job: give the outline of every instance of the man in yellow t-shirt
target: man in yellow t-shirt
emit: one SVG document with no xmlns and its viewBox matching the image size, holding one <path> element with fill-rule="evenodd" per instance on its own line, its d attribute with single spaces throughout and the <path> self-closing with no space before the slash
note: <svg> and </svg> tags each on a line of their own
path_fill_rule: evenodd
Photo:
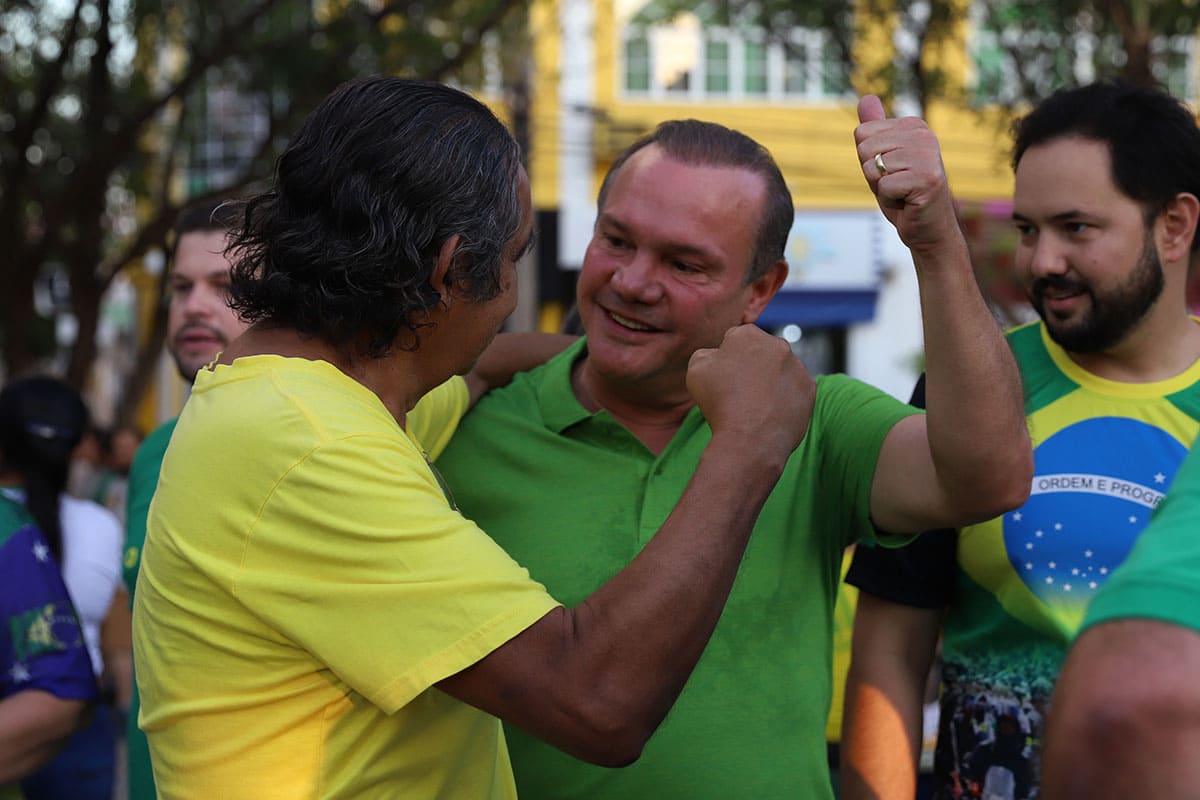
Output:
<svg viewBox="0 0 1200 800">
<path fill-rule="evenodd" d="M 637 558 L 574 608 L 564 608 L 458 509 L 431 464 L 472 400 L 545 351 L 492 339 L 517 300 L 515 263 L 530 247 L 533 221 L 528 182 L 515 141 L 486 107 L 458 90 L 423 81 L 373 76 L 341 86 L 311 114 L 278 161 L 273 189 L 244 202 L 232 240 L 231 304 L 251 325 L 212 366 L 201 371 L 167 449 L 150 513 L 134 608 L 137 675 L 156 784 L 161 798 L 507 798 L 516 796 L 500 719 L 593 763 L 618 766 L 634 761 L 684 685 L 719 618 L 758 512 L 807 428 L 815 386 L 785 343 L 741 322 L 739 307 L 713 310 L 722 335 L 691 357 L 686 384 L 713 433 L 677 506 Z"/>
</svg>

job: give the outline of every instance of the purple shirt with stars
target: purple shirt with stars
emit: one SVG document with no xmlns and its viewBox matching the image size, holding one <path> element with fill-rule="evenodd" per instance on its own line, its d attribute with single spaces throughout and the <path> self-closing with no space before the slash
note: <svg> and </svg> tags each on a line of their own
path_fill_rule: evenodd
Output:
<svg viewBox="0 0 1200 800">
<path fill-rule="evenodd" d="M 0 496 L 0 618 L 4 625 L 0 640 L 0 699 L 31 689 L 42 690 L 64 699 L 91 700 L 97 696 L 97 687 L 78 620 L 55 559 L 44 537 L 21 506 Z"/>
</svg>

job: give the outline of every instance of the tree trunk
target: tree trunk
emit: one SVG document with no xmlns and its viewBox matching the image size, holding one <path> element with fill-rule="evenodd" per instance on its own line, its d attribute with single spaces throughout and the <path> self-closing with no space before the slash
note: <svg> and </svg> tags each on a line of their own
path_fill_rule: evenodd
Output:
<svg viewBox="0 0 1200 800">
<path fill-rule="evenodd" d="M 83 270 L 76 267 L 70 271 L 71 289 L 71 309 L 78 323 L 77 335 L 70 352 L 65 380 L 73 386 L 81 389 L 86 386 L 97 354 L 96 338 L 101 300 L 106 286 L 96 278 L 94 270 Z"/>
<path fill-rule="evenodd" d="M 18 258 L 5 275 L 6 285 L 0 301 L 0 310 L 3 320 L 3 358 L 7 376 L 17 376 L 31 369 L 34 364 L 32 331 L 34 321 L 33 290 L 37 266 L 22 264 Z"/>
</svg>

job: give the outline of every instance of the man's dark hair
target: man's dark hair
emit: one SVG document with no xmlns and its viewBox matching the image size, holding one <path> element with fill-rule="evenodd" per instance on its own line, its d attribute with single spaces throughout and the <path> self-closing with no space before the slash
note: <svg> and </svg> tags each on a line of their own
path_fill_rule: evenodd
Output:
<svg viewBox="0 0 1200 800">
<path fill-rule="evenodd" d="M 462 92 L 434 82 L 377 76 L 343 83 L 310 114 L 277 162 L 273 189 L 247 200 L 231 238 L 232 269 L 231 306 L 248 321 L 277 324 L 379 357 L 394 347 L 417 349 L 420 314 L 434 308 L 442 299 L 429 283 L 440 250 L 450 237 L 460 237 L 446 281 L 472 303 L 496 298 L 504 249 L 521 226 L 519 148 L 504 126 L 486 106 Z"/>
<path fill-rule="evenodd" d="M 186 234 L 195 232 L 228 231 L 237 224 L 238 218 L 236 205 L 227 197 L 215 197 L 192 202 L 181 208 L 175 219 L 171 230 L 170 257 L 173 262 L 181 238 Z"/>
<path fill-rule="evenodd" d="M 632 155 L 653 143 L 673 159 L 687 165 L 741 168 L 762 176 L 766 187 L 762 220 L 758 230 L 751 262 L 747 267 L 745 282 L 750 283 L 765 274 L 770 265 L 784 257 L 787 238 L 793 224 L 795 213 L 792 197 L 778 165 L 766 148 L 744 134 L 715 123 L 691 119 L 662 122 L 651 132 L 641 137 L 618 156 L 605 176 L 598 195 L 598 208 L 603 211 L 608 191 L 616 175 Z"/>
<path fill-rule="evenodd" d="M 1028 148 L 1061 138 L 1074 136 L 1105 143 L 1110 151 L 1113 182 L 1121 192 L 1141 205 L 1147 224 L 1153 221 L 1179 193 L 1190 193 L 1200 198 L 1200 131 L 1192 111 L 1160 87 L 1135 86 L 1118 82 L 1099 82 L 1076 88 L 1061 90 L 1044 100 L 1014 125 L 1013 167 L 1014 171 Z M 1192 251 L 1200 250 L 1200 238 L 1193 236 Z"/>
</svg>

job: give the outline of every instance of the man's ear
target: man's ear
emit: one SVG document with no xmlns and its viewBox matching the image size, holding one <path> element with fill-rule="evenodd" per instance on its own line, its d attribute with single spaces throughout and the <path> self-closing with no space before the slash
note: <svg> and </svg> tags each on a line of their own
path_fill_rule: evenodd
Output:
<svg viewBox="0 0 1200 800">
<path fill-rule="evenodd" d="M 451 283 L 451 271 L 454 264 L 455 255 L 462 237 L 456 234 L 444 241 L 438 253 L 430 278 L 430 286 L 441 295 L 443 302 L 448 302 L 450 294 L 449 290 Z"/>
<path fill-rule="evenodd" d="M 750 293 L 743 312 L 742 323 L 746 324 L 755 322 L 761 313 L 779 290 L 785 281 L 789 272 L 789 268 L 786 260 L 780 259 L 769 266 L 765 273 L 750 284 Z"/>
<path fill-rule="evenodd" d="M 1195 195 L 1182 191 L 1173 198 L 1159 216 L 1159 256 L 1165 262 L 1189 262 L 1192 243 L 1200 216 L 1200 202 Z"/>
</svg>

